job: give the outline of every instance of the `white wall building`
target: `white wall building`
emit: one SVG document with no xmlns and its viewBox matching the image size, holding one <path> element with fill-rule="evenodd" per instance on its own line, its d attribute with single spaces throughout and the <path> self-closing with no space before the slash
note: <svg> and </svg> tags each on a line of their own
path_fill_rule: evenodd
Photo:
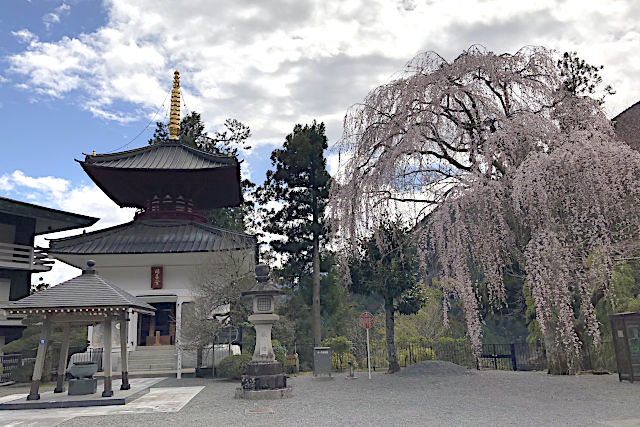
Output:
<svg viewBox="0 0 640 427">
<path fill-rule="evenodd" d="M 128 350 L 134 352 L 142 347 L 167 348 L 180 343 L 183 316 L 189 315 L 188 304 L 194 301 L 194 281 L 201 280 L 207 269 L 214 268 L 221 270 L 227 269 L 230 276 L 239 274 L 253 275 L 255 263 L 255 236 L 220 229 L 206 224 L 176 220 L 139 220 L 107 229 L 68 238 L 53 240 L 49 252 L 52 256 L 73 266 L 82 267 L 90 259 L 95 260 L 97 273 L 106 280 L 148 303 L 156 309 L 155 315 L 132 314 L 130 320 Z M 180 368 L 195 367 L 195 354 L 183 354 L 179 344 L 176 348 Z M 89 339 L 91 348 L 103 348 L 101 325 L 90 329 Z M 114 353 L 119 351 L 119 331 L 112 332 Z M 134 372 L 136 359 L 134 354 L 130 370 Z"/>
</svg>

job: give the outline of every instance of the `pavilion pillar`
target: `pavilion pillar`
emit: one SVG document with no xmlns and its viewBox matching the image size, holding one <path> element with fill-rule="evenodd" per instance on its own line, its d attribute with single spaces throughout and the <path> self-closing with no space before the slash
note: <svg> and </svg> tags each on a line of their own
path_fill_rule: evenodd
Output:
<svg viewBox="0 0 640 427">
<path fill-rule="evenodd" d="M 175 340 L 176 338 L 177 358 L 177 379 L 181 379 L 182 361 L 181 333 L 182 311 L 182 303 L 176 302 L 176 335 Z"/>
<path fill-rule="evenodd" d="M 63 328 L 63 340 L 60 349 L 57 374 L 57 383 L 53 393 L 61 393 L 65 391 L 64 385 L 67 363 L 69 346 L 70 336 L 70 325 L 64 325 Z"/>
<path fill-rule="evenodd" d="M 104 339 L 103 356 L 104 386 L 104 390 L 101 397 L 109 397 L 113 396 L 112 383 L 112 322 L 111 315 L 108 314 L 103 324 L 104 326 L 103 341 Z"/>
<path fill-rule="evenodd" d="M 122 383 L 120 389 L 123 390 L 130 390 L 130 385 L 128 379 L 128 353 L 127 349 L 128 337 L 128 324 L 127 313 L 126 311 L 121 314 L 120 320 L 120 335 L 121 357 L 121 373 Z"/>
<path fill-rule="evenodd" d="M 48 347 L 48 343 L 51 333 L 51 320 L 45 315 L 43 318 L 43 325 L 37 350 L 36 361 L 35 361 L 31 387 L 29 395 L 27 396 L 27 400 L 39 400 L 40 398 L 39 389 L 42 377 L 46 353 Z"/>
</svg>

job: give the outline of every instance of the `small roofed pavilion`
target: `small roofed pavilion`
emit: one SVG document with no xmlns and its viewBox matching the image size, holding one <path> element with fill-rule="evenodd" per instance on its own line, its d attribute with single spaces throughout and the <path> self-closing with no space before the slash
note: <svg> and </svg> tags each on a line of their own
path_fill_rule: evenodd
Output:
<svg viewBox="0 0 640 427">
<path fill-rule="evenodd" d="M 112 382 L 112 363 L 111 359 L 112 347 L 111 326 L 112 322 L 120 322 L 120 335 L 122 366 L 122 390 L 130 389 L 128 378 L 127 348 L 128 314 L 134 312 L 153 315 L 155 310 L 152 306 L 135 297 L 97 275 L 93 261 L 87 261 L 87 267 L 81 275 L 60 284 L 17 301 L 11 302 L 5 309 L 12 314 L 29 314 L 42 316 L 43 326 L 37 352 L 32 379 L 32 384 L 27 400 L 36 400 L 40 398 L 39 392 L 45 357 L 52 331 L 54 326 L 87 325 L 104 323 L 104 349 L 103 354 L 104 386 L 103 397 L 113 397 Z M 63 341 L 60 350 L 57 383 L 54 391 L 59 393 L 64 391 L 64 380 L 69 344 L 69 328 L 64 328 Z"/>
</svg>

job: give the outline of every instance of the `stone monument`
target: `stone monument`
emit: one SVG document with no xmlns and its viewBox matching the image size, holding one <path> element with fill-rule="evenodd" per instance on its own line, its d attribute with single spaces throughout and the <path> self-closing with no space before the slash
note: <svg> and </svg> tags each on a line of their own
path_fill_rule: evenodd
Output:
<svg viewBox="0 0 640 427">
<path fill-rule="evenodd" d="M 253 314 L 247 318 L 254 325 L 256 332 L 256 344 L 252 360 L 248 365 L 246 374 L 242 376 L 241 387 L 236 390 L 235 397 L 249 399 L 277 399 L 291 397 L 291 388 L 286 385 L 286 376 L 283 372 L 281 364 L 275 358 L 271 341 L 271 331 L 273 323 L 280 318 L 274 311 L 275 305 L 274 296 L 284 293 L 269 280 L 269 267 L 264 264 L 258 264 L 255 269 L 256 273 L 257 284 L 250 290 L 242 293 L 242 296 L 252 296 Z"/>
</svg>

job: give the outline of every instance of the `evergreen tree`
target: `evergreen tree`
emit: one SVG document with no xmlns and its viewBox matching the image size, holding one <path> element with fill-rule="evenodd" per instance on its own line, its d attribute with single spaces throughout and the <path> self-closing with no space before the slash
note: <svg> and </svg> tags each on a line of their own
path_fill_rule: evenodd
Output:
<svg viewBox="0 0 640 427">
<path fill-rule="evenodd" d="M 373 236 L 362 243 L 361 248 L 362 256 L 352 262 L 350 267 L 352 283 L 351 290 L 355 293 L 367 295 L 373 294 L 384 298 L 386 343 L 389 365 L 389 373 L 400 371 L 395 345 L 395 313 L 406 314 L 416 314 L 424 304 L 425 298 L 417 279 L 418 271 L 418 261 L 416 247 L 412 244 L 411 237 L 406 230 L 396 224 L 385 224 Z"/>
<path fill-rule="evenodd" d="M 265 231 L 278 236 L 270 243 L 275 252 L 284 255 L 288 265 L 287 269 L 293 282 L 297 282 L 311 271 L 313 280 L 312 293 L 312 324 L 314 345 L 319 346 L 321 342 L 320 277 L 320 244 L 326 237 L 326 231 L 323 221 L 323 213 L 329 193 L 330 179 L 323 154 L 327 146 L 324 123 L 319 124 L 314 121 L 311 125 L 296 125 L 292 133 L 287 136 L 283 148 L 274 150 L 270 158 L 275 169 L 268 171 L 265 183 L 259 190 L 258 197 L 264 207 L 269 202 L 276 201 L 281 204 L 281 209 L 265 209 Z"/>
<path fill-rule="evenodd" d="M 557 60 L 557 65 L 560 71 L 563 87 L 570 95 L 581 95 L 592 96 L 596 95 L 599 87 L 603 84 L 603 80 L 599 73 L 605 66 L 596 66 L 587 63 L 582 59 L 577 56 L 577 52 L 564 52 L 561 59 Z M 611 85 L 607 84 L 601 89 L 600 97 L 595 99 L 602 104 L 606 95 L 613 95 L 615 92 Z"/>
</svg>

